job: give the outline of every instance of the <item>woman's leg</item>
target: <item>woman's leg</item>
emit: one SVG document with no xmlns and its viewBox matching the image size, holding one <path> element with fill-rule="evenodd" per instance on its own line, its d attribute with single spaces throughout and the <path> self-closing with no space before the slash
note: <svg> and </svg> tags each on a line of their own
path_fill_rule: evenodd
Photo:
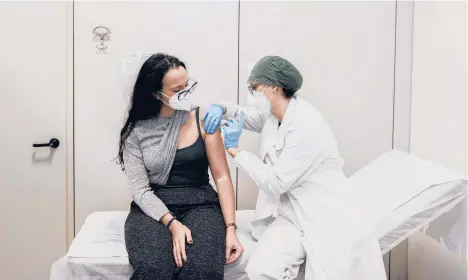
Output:
<svg viewBox="0 0 468 280">
<path fill-rule="evenodd" d="M 129 256 L 129 261 L 134 270 L 131 280 L 171 280 L 175 271 L 175 265 L 173 257 L 172 238 L 170 232 L 166 227 L 145 214 L 138 208 L 132 207 L 125 223 L 125 238 L 126 246 Z"/>
<path fill-rule="evenodd" d="M 193 244 L 187 245 L 186 249 L 187 257 L 187 261 L 180 272 L 180 280 L 222 280 L 224 276 L 225 254 L 225 242 L 226 234 L 223 216 L 220 209 L 214 207 L 212 208 L 196 208 L 189 211 L 184 215 L 181 222 L 191 230 L 193 240 Z"/>
</svg>

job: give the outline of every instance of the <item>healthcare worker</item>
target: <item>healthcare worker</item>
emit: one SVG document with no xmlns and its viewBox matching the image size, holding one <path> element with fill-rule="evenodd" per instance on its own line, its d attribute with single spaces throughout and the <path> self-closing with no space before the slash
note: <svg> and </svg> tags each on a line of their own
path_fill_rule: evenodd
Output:
<svg viewBox="0 0 468 280">
<path fill-rule="evenodd" d="M 248 79 L 248 103 L 253 106 L 243 107 L 231 104 L 211 105 L 203 116 L 206 132 L 211 133 L 219 127 L 222 118 L 229 120 L 223 127 L 225 148 L 239 168 L 249 176 L 259 186 L 259 191 L 252 231 L 252 236 L 256 242 L 253 250 L 245 249 L 250 254 L 246 270 L 249 279 L 255 280 L 268 279 L 293 279 L 297 276 L 300 265 L 305 261 L 305 270 L 306 280 L 377 280 L 387 279 L 378 241 L 372 234 L 358 206 L 351 197 L 347 179 L 342 170 L 343 161 L 339 154 L 338 146 L 329 126 L 320 113 L 309 103 L 297 96 L 296 92 L 300 89 L 303 81 L 302 76 L 295 66 L 285 59 L 277 56 L 269 56 L 261 59 L 253 68 Z M 239 139 L 244 128 L 260 134 L 260 152 L 258 156 L 239 147 Z"/>
</svg>

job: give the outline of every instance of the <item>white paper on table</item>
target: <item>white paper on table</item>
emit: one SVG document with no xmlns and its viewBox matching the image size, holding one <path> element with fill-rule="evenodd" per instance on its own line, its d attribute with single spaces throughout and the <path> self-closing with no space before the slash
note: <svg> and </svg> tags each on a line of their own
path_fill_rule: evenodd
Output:
<svg viewBox="0 0 468 280">
<path fill-rule="evenodd" d="M 128 256 L 125 245 L 124 228 L 125 222 L 128 212 L 124 211 L 117 211 L 111 212 L 94 213 L 89 216 L 74 240 L 68 251 L 67 256 L 77 258 L 81 257 L 92 258 L 119 257 L 124 257 Z"/>
</svg>

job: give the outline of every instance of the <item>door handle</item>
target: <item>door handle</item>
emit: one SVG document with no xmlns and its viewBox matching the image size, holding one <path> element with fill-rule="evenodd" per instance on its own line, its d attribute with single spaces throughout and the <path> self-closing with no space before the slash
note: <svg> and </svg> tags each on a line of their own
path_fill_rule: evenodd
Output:
<svg viewBox="0 0 468 280">
<path fill-rule="evenodd" d="M 57 148 L 60 144 L 59 140 L 55 138 L 51 138 L 53 139 L 50 139 L 49 143 L 37 143 L 33 144 L 33 147 L 46 147 Z"/>
</svg>

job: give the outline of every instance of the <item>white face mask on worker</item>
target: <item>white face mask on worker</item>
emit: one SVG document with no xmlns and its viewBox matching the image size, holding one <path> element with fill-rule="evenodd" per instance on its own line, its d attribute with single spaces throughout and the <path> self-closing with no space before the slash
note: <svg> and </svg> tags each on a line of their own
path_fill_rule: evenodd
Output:
<svg viewBox="0 0 468 280">
<path fill-rule="evenodd" d="M 268 119 L 272 116 L 271 107 L 271 99 L 273 98 L 273 94 L 269 100 L 264 93 L 264 91 L 267 86 L 265 86 L 262 91 L 254 90 L 256 91 L 250 91 L 249 89 L 249 92 L 247 100 L 248 105 L 254 106 L 256 109 L 258 114 L 264 121 Z"/>
</svg>

